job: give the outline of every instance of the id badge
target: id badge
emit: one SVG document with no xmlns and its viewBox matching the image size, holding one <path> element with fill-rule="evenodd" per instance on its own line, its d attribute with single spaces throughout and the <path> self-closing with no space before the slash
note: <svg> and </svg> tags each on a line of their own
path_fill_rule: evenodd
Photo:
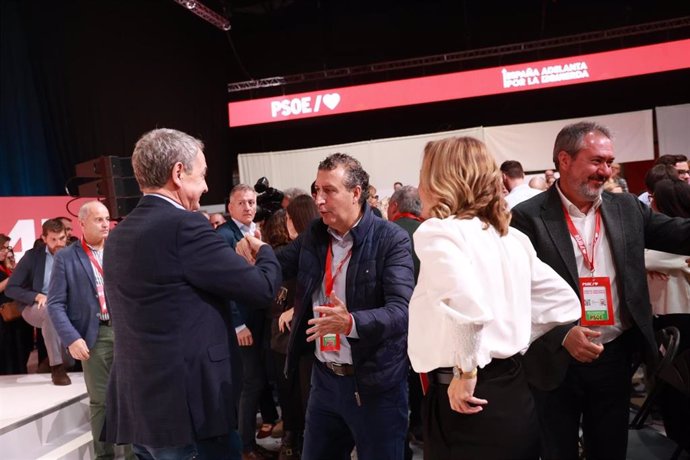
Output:
<svg viewBox="0 0 690 460">
<path fill-rule="evenodd" d="M 339 352 L 341 347 L 339 334 L 327 334 L 322 336 L 319 341 L 320 351 L 325 352 Z M 333 307 L 333 303 L 326 303 L 324 306 Z M 324 316 L 322 313 L 320 316 Z"/>
<path fill-rule="evenodd" d="M 614 325 L 613 308 L 610 279 L 607 277 L 583 277 L 579 279 L 581 299 L 582 313 L 580 324 L 584 326 L 601 326 Z"/>
</svg>

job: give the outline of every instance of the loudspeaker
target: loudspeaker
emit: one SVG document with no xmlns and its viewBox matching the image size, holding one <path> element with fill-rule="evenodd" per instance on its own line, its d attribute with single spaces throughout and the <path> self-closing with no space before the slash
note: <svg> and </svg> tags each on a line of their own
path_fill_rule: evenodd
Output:
<svg viewBox="0 0 690 460">
<path fill-rule="evenodd" d="M 100 198 L 109 210 L 111 219 L 120 220 L 130 212 L 137 205 L 141 192 L 134 176 L 130 157 L 102 156 L 95 159 L 80 163 L 75 166 L 76 176 L 82 178 L 93 178 L 97 179 L 78 186 L 79 196 Z"/>
</svg>

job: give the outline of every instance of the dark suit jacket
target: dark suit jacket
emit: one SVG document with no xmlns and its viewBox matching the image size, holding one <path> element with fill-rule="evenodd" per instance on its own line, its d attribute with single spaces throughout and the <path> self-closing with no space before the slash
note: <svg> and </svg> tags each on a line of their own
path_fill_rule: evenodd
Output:
<svg viewBox="0 0 690 460">
<path fill-rule="evenodd" d="M 154 447 L 179 446 L 201 439 L 229 434 L 237 425 L 237 408 L 241 386 L 241 372 L 236 335 L 231 323 L 228 298 L 251 304 L 268 304 L 275 296 L 281 281 L 280 268 L 271 247 L 263 246 L 258 253 L 255 266 L 250 265 L 234 252 L 212 228 L 201 214 L 179 209 L 160 197 L 148 195 L 142 198 L 137 206 L 111 233 L 105 245 L 104 262 L 105 288 L 115 334 L 114 359 L 107 392 L 105 438 L 109 442 L 141 444 Z"/>
<path fill-rule="evenodd" d="M 17 265 L 8 282 L 5 292 L 6 296 L 19 301 L 26 305 L 33 305 L 36 295 L 40 293 L 46 294 L 43 290 L 46 256 L 46 247 L 42 246 L 27 251 Z"/>
<path fill-rule="evenodd" d="M 97 315 L 100 310 L 95 277 L 91 263 L 80 243 L 72 244 L 61 250 L 56 254 L 50 282 L 47 308 L 56 330 L 63 344 L 68 346 L 78 339 L 83 338 L 89 348 L 93 347 L 97 339 L 99 328 L 99 321 Z"/>
<path fill-rule="evenodd" d="M 420 262 L 415 252 L 414 247 L 414 243 L 413 234 L 421 224 L 421 222 L 417 220 L 411 218 L 405 217 L 401 217 L 393 222 L 398 225 L 404 229 L 409 235 L 412 248 L 411 254 L 413 259 L 414 269 L 414 274 L 415 286 L 418 279 L 420 267 Z"/>
<path fill-rule="evenodd" d="M 601 213 L 614 261 L 618 283 L 621 315 L 631 320 L 645 338 L 642 351 L 653 357 L 656 344 L 652 327 L 652 311 L 649 299 L 644 259 L 644 248 L 690 255 L 690 219 L 670 218 L 662 214 L 654 213 L 631 194 L 613 194 L 606 192 L 602 195 Z M 514 207 L 511 225 L 528 235 L 537 252 L 538 257 L 550 266 L 567 281 L 579 296 L 579 276 L 577 271 L 575 255 L 558 191 L 554 186 L 550 189 Z M 538 389 L 547 391 L 556 388 L 563 380 L 572 358 L 561 344 L 572 324 L 555 328 L 534 342 L 526 353 L 524 363 L 529 383 Z"/>
</svg>

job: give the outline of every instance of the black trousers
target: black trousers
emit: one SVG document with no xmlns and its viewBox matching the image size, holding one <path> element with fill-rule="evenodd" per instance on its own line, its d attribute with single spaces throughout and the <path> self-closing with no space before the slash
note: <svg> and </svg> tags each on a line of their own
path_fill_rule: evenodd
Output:
<svg viewBox="0 0 690 460">
<path fill-rule="evenodd" d="M 494 360 L 479 371 L 474 395 L 488 401 L 483 410 L 477 414 L 467 415 L 453 411 L 450 407 L 447 391 L 448 385 L 433 383 L 423 401 L 422 412 L 424 428 L 424 460 L 499 459 L 537 459 L 539 454 L 539 434 L 536 414 L 532 397 L 518 357 L 508 359 Z"/>
<path fill-rule="evenodd" d="M 564 382 L 554 391 L 542 391 L 532 388 L 540 424 L 543 459 L 574 460 L 578 458 L 579 427 L 581 417 L 585 453 L 587 460 L 613 460 L 626 459 L 631 381 L 632 341 L 634 336 L 631 330 L 604 346 L 604 350 L 596 361 L 586 364 L 573 360 L 567 372 Z"/>
</svg>

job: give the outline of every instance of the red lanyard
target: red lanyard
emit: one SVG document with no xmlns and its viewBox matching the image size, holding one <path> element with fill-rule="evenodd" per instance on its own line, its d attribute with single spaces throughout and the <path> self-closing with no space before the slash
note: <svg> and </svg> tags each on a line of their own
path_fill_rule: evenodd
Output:
<svg viewBox="0 0 690 460">
<path fill-rule="evenodd" d="M 103 270 L 99 262 L 98 261 L 95 257 L 91 248 L 86 244 L 85 240 L 82 240 L 82 246 L 85 252 L 96 269 L 97 269 L 101 276 L 103 276 Z"/>
<path fill-rule="evenodd" d="M 594 259 L 595 247 L 600 235 L 601 225 L 601 214 L 599 208 L 595 213 L 595 230 L 592 245 L 592 256 L 590 260 L 584 240 L 575 227 L 569 214 L 564 205 L 563 207 L 564 213 L 569 231 L 575 240 L 583 256 L 587 268 L 593 273 L 594 271 Z"/>
<path fill-rule="evenodd" d="M 101 310 L 101 318 L 99 319 L 106 320 L 109 318 L 104 291 L 103 283 L 99 285 L 97 281 L 96 285 L 99 302 Z M 89 258 L 92 264 L 97 270 L 103 278 L 103 270 L 100 264 L 93 253 L 92 249 L 86 244 L 85 240 L 82 240 L 82 246 L 85 252 Z"/>
<path fill-rule="evenodd" d="M 331 268 L 333 257 L 333 246 L 331 241 L 328 249 L 326 259 L 325 275 L 324 279 L 325 289 L 325 295 L 329 298 L 332 294 L 335 278 L 337 278 L 341 271 L 344 265 L 350 257 L 352 253 L 352 249 L 350 249 L 345 257 L 341 261 L 336 268 L 334 275 Z"/>
<path fill-rule="evenodd" d="M 399 216 L 394 220 L 398 220 L 400 218 L 409 218 L 420 222 L 424 222 L 422 218 L 411 213 L 401 213 L 397 215 Z"/>
</svg>

